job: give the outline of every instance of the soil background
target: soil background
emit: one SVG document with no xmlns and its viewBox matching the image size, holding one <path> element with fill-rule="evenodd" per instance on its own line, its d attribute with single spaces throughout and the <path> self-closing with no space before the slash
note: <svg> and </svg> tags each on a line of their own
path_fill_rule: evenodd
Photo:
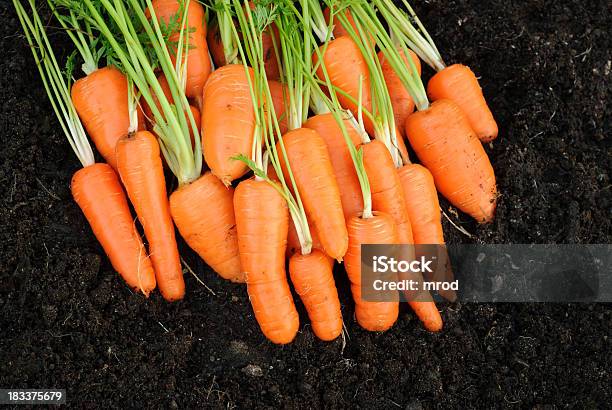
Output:
<svg viewBox="0 0 612 410">
<path fill-rule="evenodd" d="M 188 262 L 212 292 L 186 274 L 188 296 L 180 303 L 166 304 L 157 293 L 147 300 L 130 292 L 112 269 L 70 193 L 69 180 L 79 166 L 52 113 L 10 1 L 2 0 L 0 7 L 0 101 L 2 105 L 0 137 L 0 388 L 65 388 L 72 407 L 242 408 L 282 406 L 286 408 L 351 407 L 371 408 L 576 407 L 596 408 L 612 402 L 610 386 L 612 314 L 606 304 L 455 304 L 441 306 L 445 327 L 439 335 L 426 333 L 410 311 L 404 308 L 396 325 L 385 334 L 367 333 L 355 324 L 347 281 L 339 271 L 337 277 L 349 340 L 323 343 L 314 338 L 301 304 L 302 327 L 294 343 L 280 348 L 262 337 L 250 308 L 245 288 L 222 281 L 181 245 Z M 501 194 L 495 223 L 479 227 L 464 215 L 454 216 L 442 202 L 449 215 L 474 236 L 471 240 L 444 222 L 448 242 L 521 243 L 611 243 L 610 170 L 612 166 L 609 99 L 611 62 L 609 32 L 612 13 L 609 1 L 526 1 L 433 0 L 413 2 L 448 63 L 461 62 L 475 69 L 500 127 L 500 137 L 487 149 L 494 165 Z M 51 39 L 65 55 L 67 41 L 56 33 Z"/>
</svg>

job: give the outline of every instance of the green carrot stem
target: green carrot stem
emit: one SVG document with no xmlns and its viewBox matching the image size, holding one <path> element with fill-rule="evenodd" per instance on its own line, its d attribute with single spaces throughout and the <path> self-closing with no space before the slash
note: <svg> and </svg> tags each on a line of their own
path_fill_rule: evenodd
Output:
<svg viewBox="0 0 612 410">
<path fill-rule="evenodd" d="M 70 78 L 64 78 L 45 31 L 45 27 L 41 20 L 34 0 L 28 0 L 32 18 L 19 0 L 13 0 L 13 4 L 31 50 L 46 92 L 62 129 L 68 141 L 83 167 L 93 165 L 95 161 L 93 153 L 86 134 L 71 99 L 70 92 Z"/>
</svg>

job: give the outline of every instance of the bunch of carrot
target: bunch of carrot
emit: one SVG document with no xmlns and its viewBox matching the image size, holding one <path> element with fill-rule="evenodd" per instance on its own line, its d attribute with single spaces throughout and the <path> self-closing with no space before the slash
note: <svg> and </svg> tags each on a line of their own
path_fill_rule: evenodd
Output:
<svg viewBox="0 0 612 410">
<path fill-rule="evenodd" d="M 459 64 L 446 67 L 432 39 L 406 0 L 401 8 L 390 0 L 325 1 L 211 0 L 208 10 L 197 0 L 46 0 L 77 51 L 69 58 L 66 71 L 59 68 L 33 0 L 13 0 L 48 94 L 66 136 L 84 167 L 73 176 L 72 193 L 113 265 L 130 287 L 147 296 L 157 287 L 168 302 L 184 298 L 185 286 L 175 235 L 175 226 L 188 245 L 219 275 L 234 282 L 245 282 L 255 316 L 265 336 L 276 344 L 291 343 L 300 327 L 290 283 L 306 308 L 315 335 L 323 340 L 333 340 L 343 333 L 343 320 L 333 273 L 334 262 L 343 263 L 351 285 L 357 322 L 368 331 L 385 331 L 397 321 L 400 303 L 364 301 L 361 292 L 361 246 L 368 244 L 444 244 L 437 192 L 482 224 L 493 220 L 497 195 L 494 172 L 481 143 L 497 137 L 497 127 L 472 70 Z M 408 303 L 428 331 L 440 331 L 443 319 L 429 294 Z M 425 89 L 421 81 L 421 59 L 437 71 Z M 163 168 L 168 167 L 179 183 L 169 196 Z M 132 204 L 149 247 L 145 247 L 130 214 L 128 199 Z M 73 83 L 74 58 L 81 58 L 84 77 Z M 95 163 L 87 134 L 106 163 Z M 419 158 L 420 164 L 410 162 L 405 138 Z"/>
</svg>

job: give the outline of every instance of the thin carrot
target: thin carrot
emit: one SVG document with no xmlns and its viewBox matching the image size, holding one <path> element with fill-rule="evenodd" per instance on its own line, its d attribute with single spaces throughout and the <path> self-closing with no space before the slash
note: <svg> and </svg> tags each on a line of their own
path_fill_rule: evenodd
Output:
<svg viewBox="0 0 612 410">
<path fill-rule="evenodd" d="M 395 122 L 397 128 L 403 135 L 403 130 L 406 118 L 413 113 L 415 106 L 414 101 L 400 79 L 395 72 L 392 66 L 384 57 L 384 52 L 380 51 L 378 56 L 391 101 Z M 421 75 L 421 65 L 418 56 L 412 51 L 408 49 L 408 54 L 410 55 L 419 75 Z M 408 69 L 411 68 L 403 51 L 403 50 L 398 50 Z"/>
<path fill-rule="evenodd" d="M 246 276 L 248 294 L 256 318 L 265 336 L 273 342 L 279 344 L 285 344 L 293 341 L 299 326 L 299 319 L 287 281 L 285 270 L 285 252 L 288 227 L 288 210 L 284 199 L 268 182 L 252 179 L 240 182 L 234 194 L 234 205 L 241 264 Z"/>
<path fill-rule="evenodd" d="M 199 101 L 202 96 L 202 91 L 211 71 L 210 59 L 208 53 L 208 48 L 206 40 L 206 17 L 203 5 L 197 1 L 189 1 L 186 13 L 189 26 L 188 35 L 188 42 L 189 48 L 185 57 L 186 65 L 185 88 L 185 93 L 189 98 L 193 98 Z M 182 22 L 181 18 L 184 2 L 177 0 L 152 0 L 151 5 L 157 19 L 172 27 L 172 22 Z M 181 28 L 178 23 L 167 40 L 171 44 L 178 42 L 180 35 Z M 173 64 L 176 64 L 177 53 L 175 49 L 171 54 Z M 151 13 L 148 8 L 146 13 Z"/>
<path fill-rule="evenodd" d="M 204 89 L 203 98 L 204 103 L 201 115 L 202 121 L 202 144 L 205 159 L 213 174 L 219 178 L 225 185 L 229 185 L 234 180 L 242 176 L 248 171 L 248 167 L 240 161 L 233 161 L 233 157 L 242 154 L 247 156 L 251 154 L 255 124 L 255 118 L 252 100 L 250 95 L 249 80 L 243 66 L 235 64 L 224 66 L 212 73 Z M 253 77 L 253 71 L 249 68 L 249 74 Z"/>
<path fill-rule="evenodd" d="M 390 154 L 384 143 L 375 140 L 362 145 L 365 168 L 371 185 L 373 209 L 388 214 L 393 218 L 397 228 L 398 234 L 398 239 L 400 244 L 413 244 L 414 242 L 411 224 L 404 194 L 399 176 Z"/>
<path fill-rule="evenodd" d="M 304 125 L 304 127 L 313 129 L 322 137 L 326 145 L 337 183 L 340 191 L 341 201 L 345 219 L 348 219 L 363 210 L 363 200 L 358 177 L 348 148 L 341 130 L 333 114 L 329 113 L 310 117 Z M 348 132 L 352 142 L 355 147 L 360 144 L 360 136 L 358 132 L 349 120 L 344 120 L 345 126 Z"/>
<path fill-rule="evenodd" d="M 159 289 L 166 300 L 171 301 L 182 299 L 185 292 L 185 287 L 166 190 L 165 178 L 164 178 L 159 146 L 154 135 L 146 131 L 141 131 L 128 136 L 118 141 L 116 149 L 118 170 L 122 181 L 143 227 L 149 243 L 149 250 L 156 276 Z"/>
<path fill-rule="evenodd" d="M 295 28 L 300 26 L 294 13 L 284 13 L 278 19 L 283 67 L 283 80 L 288 85 L 286 107 L 290 131 L 280 138 L 275 151 L 272 150 L 275 165 L 280 163 L 284 179 L 291 182 L 300 214 L 293 213 L 294 226 L 300 243 L 299 251 L 292 255 L 289 262 L 289 269 L 292 282 L 306 308 L 315 335 L 325 341 L 333 340 L 341 334 L 343 325 L 339 299 L 332 272 L 334 258 L 340 260 L 346 251 L 348 244 L 348 236 L 342 211 L 340 194 L 324 139 L 315 130 L 302 127 L 308 115 L 311 89 L 305 74 L 312 72 L 311 57 L 315 43 L 309 38 L 304 38 Z"/>
<path fill-rule="evenodd" d="M 332 270 L 333 264 L 330 264 L 330 258 L 321 251 L 315 249 L 308 254 L 295 253 L 289 260 L 289 270 L 291 279 L 297 293 L 307 308 L 313 331 L 318 338 L 325 341 L 335 340 L 341 333 L 343 324 L 339 301 Z"/>
<path fill-rule="evenodd" d="M 194 182 L 172 193 L 170 197 L 170 206 L 172 215 L 181 235 L 192 249 L 196 251 L 208 265 L 224 278 L 236 282 L 244 282 L 245 278 L 240 265 L 233 200 L 234 190 L 230 187 L 225 187 L 218 178 L 208 172 Z M 193 206 L 188 204 L 200 204 L 200 206 Z M 205 208 L 207 212 L 203 212 L 201 208 Z"/>
<path fill-rule="evenodd" d="M 130 288 L 141 291 L 147 296 L 156 286 L 155 273 L 130 212 L 126 197 L 118 177 L 114 170 L 107 164 L 98 163 L 87 166 L 74 174 L 71 183 L 71 189 L 73 197 L 85 215 L 97 239 L 105 251 L 115 270 L 119 272 Z"/>
<path fill-rule="evenodd" d="M 289 179 L 285 159 L 285 155 L 292 167 L 294 178 L 305 208 L 316 228 L 325 252 L 334 259 L 341 260 L 345 253 L 348 245 L 348 239 L 340 195 L 340 191 L 337 184 L 325 142 L 316 131 L 306 128 L 300 128 L 288 132 L 282 137 L 285 153 L 281 148 L 277 147 L 285 179 Z"/>
<path fill-rule="evenodd" d="M 487 155 L 471 127 L 467 118 L 459 106 L 450 100 L 438 100 L 432 104 L 428 110 L 418 112 L 408 117 L 405 129 L 411 144 L 420 160 L 432 173 L 437 189 L 457 207 L 481 223 L 491 222 L 496 208 L 497 192 L 494 172 Z"/>
<path fill-rule="evenodd" d="M 432 77 L 426 89 L 431 100 L 449 99 L 455 102 L 465 113 L 471 126 L 480 140 L 487 143 L 498 136 L 498 126 L 487 104 L 475 74 L 467 67 L 460 64 L 455 64 L 447 67 L 433 41 L 407 0 L 402 0 L 403 5 L 410 15 L 399 9 L 392 0 L 375 0 L 374 2 L 389 25 L 396 27 L 395 34 L 403 38 L 406 43 L 429 65 L 436 70 L 437 74 Z"/>
<path fill-rule="evenodd" d="M 441 224 L 441 215 L 438 198 L 432 175 L 426 168 L 418 164 L 409 164 L 402 167 L 398 172 L 405 197 L 407 198 L 408 210 L 408 214 L 412 224 L 413 235 L 415 244 L 444 244 L 444 237 Z"/>
<path fill-rule="evenodd" d="M 435 251 L 436 264 L 437 270 L 428 276 L 427 280 L 438 280 L 447 281 L 453 277 L 452 270 L 446 249 L 441 222 L 441 215 L 438 198 L 432 175 L 426 168 L 418 164 L 407 164 L 398 171 L 403 189 L 407 200 L 407 206 L 413 230 L 415 249 L 415 256 L 418 260 L 424 250 L 428 253 Z M 442 326 L 442 320 L 438 310 L 428 294 L 422 294 L 408 302 L 427 330 L 434 332 L 441 330 Z M 454 301 L 456 297 L 456 292 L 452 290 L 439 290 L 439 294 L 448 300 Z M 417 245 L 427 245 L 425 249 Z"/>
<path fill-rule="evenodd" d="M 361 296 L 361 245 L 368 244 L 398 244 L 398 231 L 393 219 L 390 215 L 380 212 L 374 212 L 372 217 L 366 218 L 355 216 L 350 219 L 347 224 L 349 235 L 349 247 L 345 257 L 345 267 L 351 284 L 351 288 L 355 302 L 355 315 L 358 322 L 365 330 L 376 331 L 384 331 L 390 328 L 397 320 L 399 309 L 399 302 L 375 302 L 363 300 Z"/>
<path fill-rule="evenodd" d="M 131 288 L 148 296 L 156 285 L 154 272 L 143 244 L 133 222 L 125 195 L 115 171 L 108 164 L 94 163 L 94 157 L 84 129 L 70 96 L 70 77 L 64 78 L 46 34 L 44 26 L 37 12 L 37 6 L 33 0 L 29 1 L 31 17 L 20 1 L 14 0 L 13 4 L 27 39 L 44 86 L 54 111 L 66 137 L 83 167 L 72 176 L 71 189 L 74 200 L 80 207 L 113 266 Z"/>
</svg>

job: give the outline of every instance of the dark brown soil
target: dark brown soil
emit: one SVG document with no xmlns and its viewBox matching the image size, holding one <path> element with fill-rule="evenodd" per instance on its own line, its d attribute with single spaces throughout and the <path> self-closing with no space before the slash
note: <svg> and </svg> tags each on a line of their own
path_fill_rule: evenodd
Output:
<svg viewBox="0 0 612 410">
<path fill-rule="evenodd" d="M 185 249 L 187 259 L 214 294 L 187 275 L 188 296 L 183 302 L 168 305 L 156 293 L 148 301 L 130 292 L 113 271 L 70 194 L 68 181 L 79 166 L 54 117 L 9 1 L 2 1 L 0 8 L 0 100 L 2 104 L 0 170 L 0 388 L 67 388 L 69 403 L 76 407 L 275 407 L 452 408 L 481 407 L 604 407 L 612 401 L 610 386 L 612 317 L 609 304 L 456 304 L 443 307 L 444 331 L 435 335 L 424 332 L 410 311 L 404 311 L 395 327 L 384 335 L 364 332 L 355 324 L 346 280 L 337 275 L 350 340 L 323 343 L 314 338 L 304 315 L 302 328 L 294 344 L 280 348 L 267 342 L 257 328 L 244 287 L 223 282 Z M 502 132 L 489 151 L 496 171 L 501 195 L 496 222 L 480 228 L 461 214 L 458 221 L 480 241 L 488 243 L 611 243 L 610 147 L 611 111 L 608 106 L 611 64 L 609 32 L 612 12 L 608 1 L 529 1 L 430 0 L 414 2 L 448 63 L 461 62 L 475 69 Z M 447 237 L 453 243 L 471 241 L 445 222 Z M 57 45 L 66 44 L 60 36 L 52 36 Z"/>
</svg>

